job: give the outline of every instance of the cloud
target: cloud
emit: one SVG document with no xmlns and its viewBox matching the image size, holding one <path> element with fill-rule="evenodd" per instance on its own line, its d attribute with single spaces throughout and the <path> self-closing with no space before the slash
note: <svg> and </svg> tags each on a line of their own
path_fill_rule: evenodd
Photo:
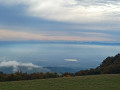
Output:
<svg viewBox="0 0 120 90">
<path fill-rule="evenodd" d="M 51 35 L 45 35 L 37 33 L 24 32 L 9 30 L 0 30 L 0 41 L 11 41 L 26 40 L 50 40 L 51 41 L 55 40 L 58 41 L 56 40 L 60 41 L 58 40 L 69 41 L 114 41 L 116 40 L 105 37 L 91 36 L 78 36 L 72 35 L 74 36 L 70 35 L 63 35 L 65 36 L 61 35 L 55 35 L 49 36 Z M 87 35 L 89 34 L 87 33 L 86 33 Z"/>
<path fill-rule="evenodd" d="M 77 62 L 79 60 L 75 59 L 63 59 L 66 61 L 73 62 Z"/>
<path fill-rule="evenodd" d="M 37 65 L 35 65 L 31 63 L 23 63 L 15 61 L 1 61 L 0 64 L 0 68 L 6 68 L 4 67 L 10 68 L 8 67 L 13 67 L 13 72 L 19 71 L 20 70 L 20 66 L 21 67 L 27 68 L 28 72 L 29 70 L 38 69 L 40 73 L 40 70 L 42 72 L 46 72 L 51 71 L 47 69 Z M 26 72 L 27 72 L 27 71 L 26 70 Z"/>
<path fill-rule="evenodd" d="M 83 23 L 83 22 L 86 23 L 86 22 L 89 23 L 93 22 L 114 21 L 120 22 L 120 1 L 118 0 L 18 0 L 0 0 L 0 3 L 7 5 L 16 5 L 20 4 L 25 5 L 25 12 L 28 12 L 25 14 L 32 16 L 46 19 L 50 20 L 66 22 Z"/>
<path fill-rule="evenodd" d="M 112 30 L 116 31 L 119 31 L 120 29 L 120 24 L 117 22 L 104 22 L 102 23 L 90 24 L 78 25 L 74 24 L 76 25 L 71 25 L 70 28 L 80 30 L 87 30 L 92 31 L 90 30 L 99 31 L 114 31 Z"/>
</svg>

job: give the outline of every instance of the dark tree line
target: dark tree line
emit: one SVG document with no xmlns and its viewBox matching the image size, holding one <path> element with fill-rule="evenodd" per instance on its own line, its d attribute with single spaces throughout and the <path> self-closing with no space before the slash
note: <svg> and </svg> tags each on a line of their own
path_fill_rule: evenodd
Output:
<svg viewBox="0 0 120 90">
<path fill-rule="evenodd" d="M 43 73 L 31 73 L 31 74 L 19 72 L 14 73 L 10 74 L 5 74 L 1 72 L 0 75 L 0 81 L 13 81 L 26 80 L 39 79 L 43 79 L 52 78 L 56 78 L 60 76 L 56 73 L 49 73 L 51 72 Z"/>
</svg>

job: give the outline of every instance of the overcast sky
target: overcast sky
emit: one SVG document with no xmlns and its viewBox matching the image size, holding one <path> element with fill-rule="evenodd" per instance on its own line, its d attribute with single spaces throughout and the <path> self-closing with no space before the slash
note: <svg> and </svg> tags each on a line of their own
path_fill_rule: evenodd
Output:
<svg viewBox="0 0 120 90">
<path fill-rule="evenodd" d="M 39 40 L 52 40 L 79 41 L 99 41 L 116 42 L 120 42 L 120 0 L 0 0 L 0 41 L 8 41 Z"/>
</svg>

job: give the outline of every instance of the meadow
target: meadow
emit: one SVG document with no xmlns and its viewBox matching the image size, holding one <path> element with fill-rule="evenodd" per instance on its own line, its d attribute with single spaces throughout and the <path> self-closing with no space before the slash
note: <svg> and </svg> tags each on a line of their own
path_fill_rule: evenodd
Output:
<svg viewBox="0 0 120 90">
<path fill-rule="evenodd" d="M 18 81 L 4 82 L 0 82 L 0 90 L 120 90 L 120 74 L 106 74 L 102 75 L 94 75 L 84 76 L 68 77 L 59 78 L 51 79 L 42 79 L 32 80 Z"/>
</svg>

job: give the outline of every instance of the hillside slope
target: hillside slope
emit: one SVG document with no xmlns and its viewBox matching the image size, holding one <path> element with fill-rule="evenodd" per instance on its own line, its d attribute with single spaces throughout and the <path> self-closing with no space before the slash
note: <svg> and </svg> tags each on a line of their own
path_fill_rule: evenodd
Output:
<svg viewBox="0 0 120 90">
<path fill-rule="evenodd" d="M 75 73 L 76 76 L 88 75 L 92 75 L 103 74 L 120 74 L 120 54 L 117 54 L 117 55 L 109 57 L 108 57 L 104 60 L 103 61 L 99 66 L 94 69 L 95 68 L 92 68 L 88 70 L 81 70 Z"/>
<path fill-rule="evenodd" d="M 120 74 L 112 74 L 108 75 L 101 75 L 85 76 L 76 77 L 64 78 L 48 79 L 34 80 L 26 81 L 22 81 L 6 82 L 0 82 L 0 90 L 120 90 Z"/>
<path fill-rule="evenodd" d="M 106 74 L 104 73 L 109 74 L 115 74 L 120 73 L 120 54 L 118 54 L 116 55 L 111 57 L 107 57 L 98 68 L 100 71 L 100 72 Z"/>
</svg>

